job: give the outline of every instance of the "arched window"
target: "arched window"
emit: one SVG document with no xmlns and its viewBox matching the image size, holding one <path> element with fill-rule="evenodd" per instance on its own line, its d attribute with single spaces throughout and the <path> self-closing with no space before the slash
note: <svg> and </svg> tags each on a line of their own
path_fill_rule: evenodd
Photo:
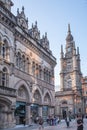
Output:
<svg viewBox="0 0 87 130">
<path fill-rule="evenodd" d="M 44 80 L 46 80 L 46 70 L 44 68 Z"/>
<path fill-rule="evenodd" d="M 50 104 L 51 102 L 51 101 L 50 97 L 48 93 L 47 92 L 44 98 L 45 105 L 46 104 Z"/>
<path fill-rule="evenodd" d="M 38 104 L 39 103 L 41 103 L 41 96 L 39 91 L 37 90 L 34 92 L 33 101 Z"/>
<path fill-rule="evenodd" d="M 19 51 L 16 56 L 16 65 L 17 67 L 21 68 L 21 55 Z"/>
<path fill-rule="evenodd" d="M 42 79 L 42 69 L 40 65 L 39 68 L 39 78 Z"/>
<path fill-rule="evenodd" d="M 8 86 L 8 82 L 9 78 L 8 77 L 7 68 L 5 66 L 2 71 L 1 84 L 2 86 L 6 86 L 7 87 Z"/>
<path fill-rule="evenodd" d="M 27 95 L 25 87 L 23 85 L 19 87 L 21 88 L 18 89 L 18 95 L 20 98 L 27 99 Z"/>
<path fill-rule="evenodd" d="M 22 58 L 21 63 L 22 70 L 25 71 L 25 56 L 23 54 Z"/>
<path fill-rule="evenodd" d="M 48 82 L 51 83 L 51 73 L 49 71 Z"/>
<path fill-rule="evenodd" d="M 32 74 L 35 75 L 35 62 L 33 62 L 32 65 Z"/>
<path fill-rule="evenodd" d="M 2 57 L 5 58 L 6 54 L 6 45 L 4 43 L 2 46 Z"/>
<path fill-rule="evenodd" d="M 5 39 L 1 45 L 0 50 L 0 51 L 2 58 L 6 59 L 7 61 L 9 58 L 9 49 L 7 40 Z"/>
<path fill-rule="evenodd" d="M 26 62 L 26 66 L 25 64 L 26 70 L 26 72 L 29 73 L 29 59 L 27 57 Z"/>
<path fill-rule="evenodd" d="M 39 67 L 37 63 L 36 65 L 35 74 L 38 79 L 39 76 Z"/>
</svg>

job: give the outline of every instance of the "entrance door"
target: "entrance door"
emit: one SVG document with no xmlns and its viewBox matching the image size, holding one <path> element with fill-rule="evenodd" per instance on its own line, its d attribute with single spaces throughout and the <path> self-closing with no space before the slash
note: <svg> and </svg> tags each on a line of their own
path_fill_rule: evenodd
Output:
<svg viewBox="0 0 87 130">
<path fill-rule="evenodd" d="M 16 124 L 24 124 L 24 120 L 26 116 L 26 103 L 24 102 L 16 102 L 16 108 L 15 112 L 16 120 Z"/>
<path fill-rule="evenodd" d="M 48 114 L 48 106 L 44 106 L 43 105 L 42 114 L 44 121 L 46 121 Z"/>
<path fill-rule="evenodd" d="M 67 111 L 68 109 L 69 108 L 65 107 L 63 108 L 62 109 L 62 113 L 63 119 L 65 119 L 67 115 Z"/>
<path fill-rule="evenodd" d="M 39 105 L 37 104 L 32 104 L 31 107 L 31 111 L 32 121 L 36 123 L 36 118 L 40 115 L 38 113 Z"/>
</svg>

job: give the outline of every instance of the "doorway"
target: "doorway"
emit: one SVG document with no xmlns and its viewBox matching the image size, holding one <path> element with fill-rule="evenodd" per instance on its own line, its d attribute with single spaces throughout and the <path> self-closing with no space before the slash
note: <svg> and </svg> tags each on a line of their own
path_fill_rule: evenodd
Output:
<svg viewBox="0 0 87 130">
<path fill-rule="evenodd" d="M 17 126 L 19 124 L 24 124 L 24 120 L 26 116 L 26 103 L 24 102 L 16 102 L 16 108 L 15 112 L 16 122 Z"/>
</svg>

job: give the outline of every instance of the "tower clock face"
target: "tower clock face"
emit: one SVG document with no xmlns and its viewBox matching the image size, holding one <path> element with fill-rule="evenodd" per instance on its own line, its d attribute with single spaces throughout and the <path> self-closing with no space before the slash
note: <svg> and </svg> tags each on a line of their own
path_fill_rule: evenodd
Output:
<svg viewBox="0 0 87 130">
<path fill-rule="evenodd" d="M 67 51 L 68 50 L 69 53 L 71 51 L 71 47 L 68 47 Z"/>
<path fill-rule="evenodd" d="M 63 67 L 65 68 L 67 64 L 65 60 L 63 63 Z"/>
</svg>

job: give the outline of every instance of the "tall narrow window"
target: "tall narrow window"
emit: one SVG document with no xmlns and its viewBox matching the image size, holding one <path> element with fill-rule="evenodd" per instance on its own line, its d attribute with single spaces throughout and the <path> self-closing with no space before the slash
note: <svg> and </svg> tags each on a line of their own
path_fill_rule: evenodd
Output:
<svg viewBox="0 0 87 130">
<path fill-rule="evenodd" d="M 42 69 L 40 65 L 39 67 L 39 77 L 41 80 L 42 76 Z"/>
<path fill-rule="evenodd" d="M 17 67 L 21 68 L 21 55 L 19 51 L 16 56 L 16 63 Z"/>
<path fill-rule="evenodd" d="M 25 71 L 25 56 L 23 54 L 21 62 L 22 65 L 21 66 L 23 71 Z"/>
<path fill-rule="evenodd" d="M 9 49 L 7 40 L 5 39 L 3 43 L 2 45 L 1 43 L 1 52 L 2 58 L 7 59 L 5 60 L 9 60 Z"/>
<path fill-rule="evenodd" d="M 35 62 L 33 62 L 32 65 L 32 73 L 35 77 Z"/>
<path fill-rule="evenodd" d="M 1 53 L 3 58 L 5 58 L 6 54 L 6 47 L 4 43 L 2 46 L 2 48 Z"/>
<path fill-rule="evenodd" d="M 29 59 L 27 57 L 26 62 L 26 66 L 25 64 L 26 70 L 26 72 L 29 73 Z"/>
<path fill-rule="evenodd" d="M 44 80 L 46 80 L 46 70 L 44 68 Z"/>
<path fill-rule="evenodd" d="M 1 83 L 2 81 L 2 86 L 8 86 L 8 77 L 7 68 L 5 66 L 2 71 L 2 79 Z"/>
<path fill-rule="evenodd" d="M 36 65 L 35 74 L 38 79 L 39 76 L 39 67 L 37 63 Z"/>
</svg>

